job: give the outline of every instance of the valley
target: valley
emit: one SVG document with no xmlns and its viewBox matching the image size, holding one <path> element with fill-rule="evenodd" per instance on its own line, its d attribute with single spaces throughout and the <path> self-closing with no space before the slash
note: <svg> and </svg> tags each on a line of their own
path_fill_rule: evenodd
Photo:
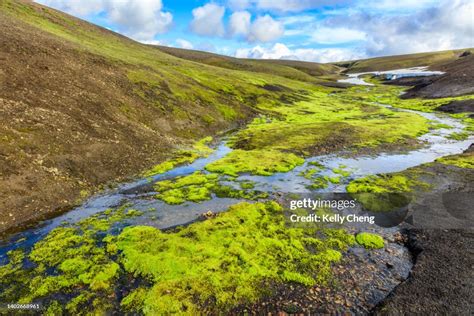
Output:
<svg viewBox="0 0 474 316">
<path fill-rule="evenodd" d="M 447 264 L 450 242 L 465 248 L 472 239 L 469 208 L 474 188 L 474 119 L 469 107 L 474 101 L 472 80 L 460 72 L 473 73 L 474 61 L 471 49 L 328 64 L 282 61 L 257 61 L 141 44 L 49 8 L 23 1 L 3 1 L 0 5 L 1 48 L 0 55 L 1 154 L 2 164 L 1 190 L 0 302 L 27 304 L 38 303 L 46 315 L 125 313 L 154 315 L 166 313 L 204 314 L 284 313 L 389 313 L 416 307 L 421 301 L 407 307 L 402 299 L 434 275 L 457 273 L 457 277 L 435 281 L 449 290 L 461 278 L 469 285 L 469 265 Z M 357 216 L 374 216 L 376 225 L 364 222 L 347 225 L 290 225 L 288 202 L 310 196 L 357 200 Z M 424 78 L 411 76 L 392 80 L 370 74 L 358 75 L 369 86 L 344 82 L 348 74 L 418 67 L 444 72 Z M 451 306 L 432 304 L 431 313 L 456 313 L 470 294 L 468 285 L 461 292 L 444 293 L 451 298 Z M 467 250 L 451 260 L 470 262 Z M 334 210 L 318 207 L 317 214 L 333 214 Z M 298 215 L 308 215 L 304 209 L 297 209 Z M 340 214 L 352 214 L 345 208 Z M 426 256 L 417 256 L 426 248 Z"/>
</svg>

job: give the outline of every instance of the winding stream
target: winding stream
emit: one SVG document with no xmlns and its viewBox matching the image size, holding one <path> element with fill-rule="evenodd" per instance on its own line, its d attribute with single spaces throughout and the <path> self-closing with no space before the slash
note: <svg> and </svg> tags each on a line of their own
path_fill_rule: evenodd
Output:
<svg viewBox="0 0 474 316">
<path fill-rule="evenodd" d="M 7 259 L 6 255 L 8 251 L 18 248 L 28 249 L 44 237 L 53 229 L 64 223 L 73 223 L 109 208 L 114 208 L 127 204 L 128 208 L 144 211 L 141 216 L 125 219 L 121 226 L 144 224 L 164 229 L 189 223 L 198 219 L 201 214 L 209 210 L 223 211 L 239 200 L 228 198 L 217 198 L 199 203 L 187 202 L 180 205 L 169 205 L 152 197 L 157 193 L 152 189 L 155 182 L 190 174 L 196 171 L 203 171 L 206 165 L 223 157 L 232 151 L 223 140 L 208 157 L 199 159 L 188 165 L 177 167 L 165 173 L 148 178 L 142 178 L 132 182 L 121 184 L 116 188 L 89 198 L 85 203 L 68 212 L 53 219 L 41 222 L 37 226 L 13 235 L 0 242 L 0 264 L 4 264 Z M 453 140 L 446 137 L 453 133 L 462 131 L 464 126 L 461 121 L 442 113 L 429 113 L 393 108 L 388 105 L 378 104 L 394 111 L 404 111 L 418 114 L 436 123 L 445 124 L 451 127 L 432 130 L 418 139 L 424 144 L 421 148 L 404 152 L 393 152 L 374 155 L 345 156 L 340 154 L 333 154 L 316 156 L 306 159 L 305 163 L 286 173 L 279 173 L 269 176 L 240 175 L 236 180 L 250 180 L 255 182 L 255 190 L 273 193 L 313 193 L 306 187 L 312 182 L 300 174 L 309 167 L 309 163 L 317 162 L 325 167 L 319 174 L 330 177 L 339 176 L 332 170 L 346 166 L 351 176 L 343 177 L 340 183 L 332 184 L 317 192 L 345 192 L 346 185 L 353 179 L 380 173 L 399 172 L 411 167 L 430 162 L 444 156 L 462 153 L 474 140 L 474 135 L 465 140 Z M 411 258 L 406 248 L 392 244 L 393 251 L 398 251 L 397 273 L 403 278 L 407 277 L 411 267 Z M 375 227 L 371 229 L 387 237 L 395 233 L 398 228 Z M 374 294 L 374 303 L 380 301 L 388 293 L 380 292 Z M 354 256 L 367 256 L 367 253 L 353 248 L 350 253 Z M 386 282 L 387 292 L 396 287 L 395 281 L 391 280 Z M 358 74 L 346 80 L 361 80 Z M 235 185 L 236 181 L 225 184 Z"/>
</svg>

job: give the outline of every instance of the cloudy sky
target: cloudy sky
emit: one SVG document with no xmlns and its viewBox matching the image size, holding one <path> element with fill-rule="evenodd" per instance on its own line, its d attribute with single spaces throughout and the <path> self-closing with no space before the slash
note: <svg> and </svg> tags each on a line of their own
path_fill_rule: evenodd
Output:
<svg viewBox="0 0 474 316">
<path fill-rule="evenodd" d="M 208 51 L 237 57 L 256 58 L 291 59 L 322 62 L 338 61 L 377 56 L 474 47 L 474 0 L 271 0 L 186 0 L 37 0 L 37 2 L 47 5 L 123 34 L 141 42 Z"/>
</svg>

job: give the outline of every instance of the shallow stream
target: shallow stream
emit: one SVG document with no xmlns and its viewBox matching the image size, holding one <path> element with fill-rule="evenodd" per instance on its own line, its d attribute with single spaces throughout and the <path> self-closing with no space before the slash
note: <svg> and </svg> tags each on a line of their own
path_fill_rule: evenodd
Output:
<svg viewBox="0 0 474 316">
<path fill-rule="evenodd" d="M 394 111 L 406 111 L 421 115 L 437 124 L 451 127 L 432 130 L 418 139 L 421 143 L 420 148 L 401 152 L 389 152 L 370 155 L 354 155 L 343 153 L 316 156 L 306 159 L 305 163 L 286 173 L 279 173 L 269 176 L 257 176 L 246 174 L 241 175 L 236 179 L 223 183 L 236 186 L 239 181 L 255 181 L 255 190 L 269 192 L 272 197 L 290 193 L 345 192 L 345 187 L 351 180 L 379 173 L 399 172 L 411 167 L 430 162 L 444 156 L 462 153 L 474 140 L 473 135 L 465 140 L 448 139 L 450 134 L 463 131 L 464 126 L 461 121 L 442 113 L 429 113 L 393 108 L 387 105 L 378 104 Z M 0 265 L 5 263 L 7 259 L 6 255 L 9 250 L 20 248 L 27 250 L 44 237 L 53 229 L 65 223 L 70 224 L 107 209 L 127 205 L 128 208 L 143 211 L 143 215 L 125 219 L 119 226 L 136 225 L 148 225 L 163 229 L 170 228 L 195 221 L 204 213 L 210 210 L 214 212 L 223 211 L 239 201 L 235 199 L 215 197 L 211 200 L 198 203 L 189 202 L 179 205 L 169 205 L 154 198 L 153 184 L 158 181 L 190 174 L 197 171 L 203 171 L 206 165 L 223 157 L 233 150 L 226 145 L 226 140 L 222 140 L 208 157 L 199 159 L 188 165 L 178 167 L 159 175 L 135 180 L 91 197 L 83 204 L 64 214 L 52 219 L 44 221 L 34 227 L 15 234 L 0 242 Z M 384 262 L 381 266 L 381 274 L 385 274 L 386 278 L 381 278 L 387 289 L 381 292 L 374 287 L 371 292 L 374 297 L 373 304 L 377 303 L 403 279 L 407 277 L 412 265 L 410 254 L 406 248 L 391 241 L 389 246 L 398 256 L 391 256 L 396 268 L 389 273 Z M 312 182 L 301 174 L 315 162 L 324 167 L 317 173 L 323 176 L 340 178 L 339 183 L 329 183 L 328 187 L 315 191 L 307 188 Z M 382 235 L 389 241 L 397 231 L 397 228 L 388 228 L 375 225 L 369 229 Z M 374 260 L 367 251 L 352 249 L 348 255 Z M 356 73 L 344 82 L 355 83 L 352 79 L 363 81 L 358 84 L 366 84 Z M 381 262 L 390 256 L 384 252 L 380 252 Z M 342 176 L 337 170 L 344 169 L 350 175 Z M 399 76 L 404 72 L 397 72 Z"/>
</svg>

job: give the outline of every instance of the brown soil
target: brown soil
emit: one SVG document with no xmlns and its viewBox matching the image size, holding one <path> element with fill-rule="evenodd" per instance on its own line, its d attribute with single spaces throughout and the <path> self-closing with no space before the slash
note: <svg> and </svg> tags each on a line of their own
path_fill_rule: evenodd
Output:
<svg viewBox="0 0 474 316">
<path fill-rule="evenodd" d="M 456 60 L 440 66 L 436 66 L 434 70 L 438 70 L 446 72 L 445 74 L 434 78 L 422 79 L 424 82 L 419 83 L 405 93 L 402 97 L 407 98 L 421 97 L 424 98 L 438 98 L 464 95 L 474 93 L 474 55 L 471 54 L 463 57 L 460 57 Z M 403 79 L 399 81 L 403 83 Z"/>
<path fill-rule="evenodd" d="M 214 124 L 207 124 L 202 118 L 207 109 L 203 106 L 191 103 L 173 104 L 187 114 L 185 119 L 143 100 L 134 93 L 134 86 L 126 77 L 128 66 L 87 52 L 75 45 L 25 23 L 0 11 L 0 233 L 19 224 L 46 218 L 71 207 L 87 194 L 99 189 L 105 184 L 126 179 L 163 160 L 178 146 L 190 141 L 235 126 L 238 122 L 227 121 L 215 114 Z M 237 109 L 243 118 L 252 114 L 249 108 L 243 106 Z M 32 5 L 39 12 L 43 9 L 38 5 Z M 118 40 L 129 41 L 124 38 L 117 36 Z"/>
</svg>

